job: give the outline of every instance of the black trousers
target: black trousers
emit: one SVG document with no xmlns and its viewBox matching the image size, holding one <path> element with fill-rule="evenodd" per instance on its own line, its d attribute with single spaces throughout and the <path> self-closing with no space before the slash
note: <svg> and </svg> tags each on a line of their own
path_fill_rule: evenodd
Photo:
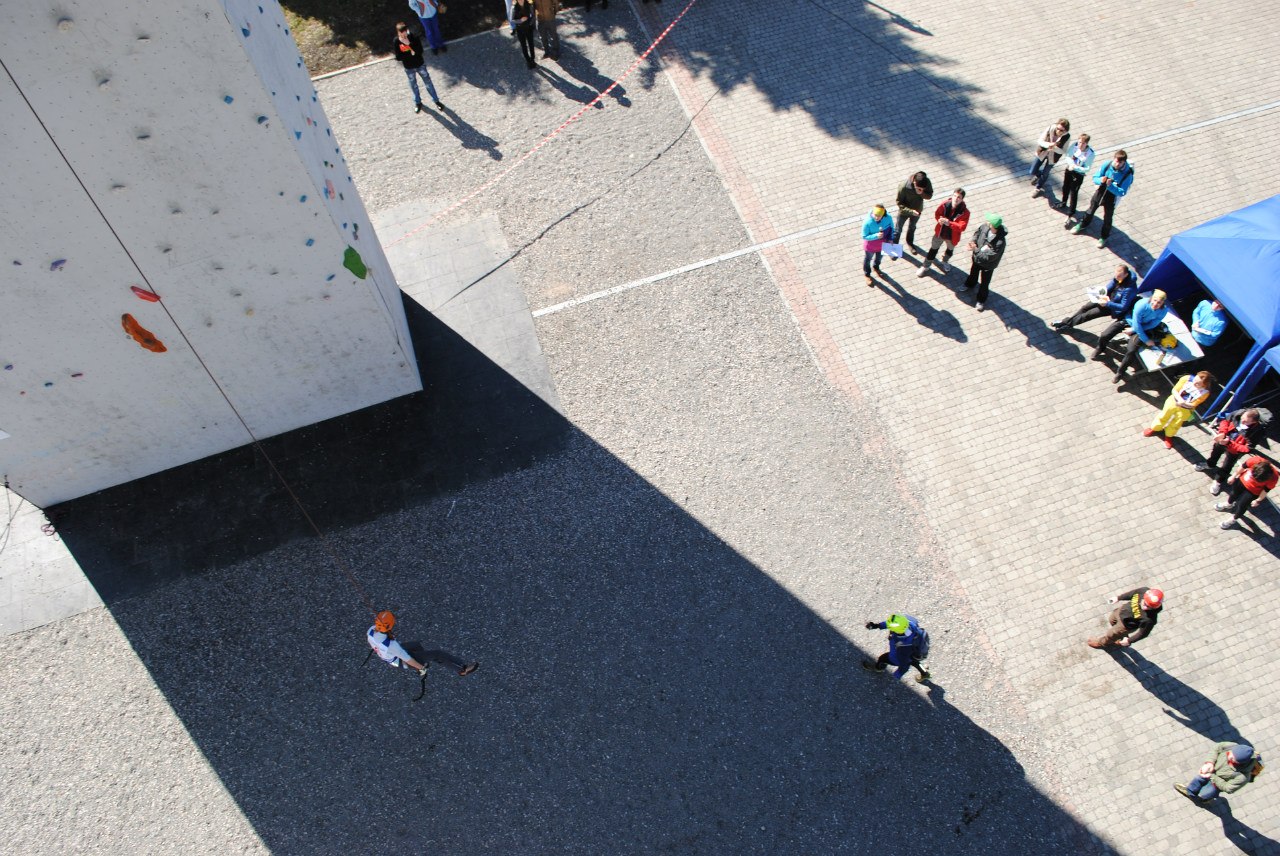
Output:
<svg viewBox="0 0 1280 856">
<path fill-rule="evenodd" d="M 1244 517 L 1249 508 L 1249 504 L 1257 499 L 1257 495 L 1253 494 L 1246 488 L 1241 480 L 1237 478 L 1235 482 L 1230 485 L 1227 502 L 1230 507 L 1230 511 L 1233 517 L 1237 519 Z"/>
<path fill-rule="evenodd" d="M 1068 168 L 1064 173 L 1061 204 L 1067 209 L 1069 217 L 1074 217 L 1078 202 L 1078 196 L 1085 174 Z"/>
<path fill-rule="evenodd" d="M 534 28 L 532 25 L 525 27 L 517 25 L 516 30 L 516 34 L 527 65 L 532 68 L 535 64 Z"/>
<path fill-rule="evenodd" d="M 1214 473 L 1214 479 L 1220 483 L 1225 483 L 1236 464 L 1245 453 L 1241 452 L 1229 452 L 1225 444 L 1214 444 L 1212 452 L 1206 463 L 1210 471 Z M 1222 467 L 1218 467 L 1218 462 L 1225 453 L 1225 459 Z"/>
<path fill-rule="evenodd" d="M 993 273 L 993 269 L 981 269 L 973 262 L 963 288 L 972 288 L 976 284 L 978 289 L 974 300 L 978 303 L 986 303 L 989 291 L 989 287 Z"/>
<path fill-rule="evenodd" d="M 404 648 L 413 658 L 424 665 L 428 662 L 432 662 L 452 668 L 456 672 L 461 671 L 467 664 L 448 652 L 441 650 L 427 650 L 421 642 L 403 643 Z"/>
<path fill-rule="evenodd" d="M 877 660 L 875 664 L 877 671 L 884 671 L 891 664 L 889 658 L 889 652 L 884 652 Z M 923 676 L 928 674 L 922 667 L 918 659 L 913 658 L 910 664 L 913 667 Z"/>
<path fill-rule="evenodd" d="M 1113 217 L 1117 197 L 1107 190 L 1107 185 L 1099 185 L 1091 200 L 1085 216 L 1080 223 L 1082 230 L 1089 226 L 1099 205 L 1103 206 L 1104 218 L 1100 236 L 1105 239 L 1111 234 Z"/>
<path fill-rule="evenodd" d="M 899 211 L 896 217 L 894 240 L 895 243 L 904 243 L 904 245 L 914 245 L 915 241 L 915 234 L 920 215 L 909 215 L 904 212 Z M 904 222 L 907 226 L 906 233 L 906 242 L 903 241 L 903 230 Z"/>
<path fill-rule="evenodd" d="M 1109 311 L 1104 306 L 1091 302 L 1081 307 L 1074 315 L 1064 321 L 1064 327 L 1073 327 L 1091 320 L 1110 315 Z"/>
</svg>

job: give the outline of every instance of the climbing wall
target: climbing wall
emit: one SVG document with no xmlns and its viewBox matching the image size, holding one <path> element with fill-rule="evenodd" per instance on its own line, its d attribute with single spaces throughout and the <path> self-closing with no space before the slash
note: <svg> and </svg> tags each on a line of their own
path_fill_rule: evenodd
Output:
<svg viewBox="0 0 1280 856">
<path fill-rule="evenodd" d="M 277 3 L 208 0 L 69 0 L 52 5 L 33 0 L 0 6 L 0 175 L 5 176 L 0 216 L 0 470 L 12 489 L 42 507 L 246 444 L 253 435 L 268 437 L 421 389 L 398 290 Z"/>
</svg>

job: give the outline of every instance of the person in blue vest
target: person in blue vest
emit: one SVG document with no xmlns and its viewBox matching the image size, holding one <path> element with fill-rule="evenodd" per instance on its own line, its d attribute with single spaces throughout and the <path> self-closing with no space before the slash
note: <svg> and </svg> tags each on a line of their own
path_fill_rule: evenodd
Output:
<svg viewBox="0 0 1280 856">
<path fill-rule="evenodd" d="M 1127 153 L 1123 150 L 1117 150 L 1112 159 L 1098 169 L 1094 177 L 1094 182 L 1097 187 L 1084 217 L 1072 230 L 1072 234 L 1080 234 L 1089 227 L 1100 204 L 1104 210 L 1104 219 L 1098 243 L 1099 249 L 1105 246 L 1111 231 L 1114 212 L 1117 201 L 1128 193 L 1134 176 L 1134 168 L 1127 162 Z"/>
<path fill-rule="evenodd" d="M 869 630 L 889 630 L 889 650 L 874 661 L 865 658 L 862 663 L 864 670 L 882 672 L 890 665 L 896 666 L 893 676 L 900 681 L 911 666 L 918 671 L 917 682 L 924 683 L 930 679 L 930 673 L 921 666 L 929 652 L 929 637 L 916 618 L 902 614 L 892 614 L 885 622 L 868 621 L 865 626 Z"/>
</svg>

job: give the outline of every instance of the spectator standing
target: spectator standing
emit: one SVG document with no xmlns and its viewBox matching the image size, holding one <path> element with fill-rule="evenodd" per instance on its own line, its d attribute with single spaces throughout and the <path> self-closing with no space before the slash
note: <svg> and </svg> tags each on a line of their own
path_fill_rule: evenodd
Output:
<svg viewBox="0 0 1280 856">
<path fill-rule="evenodd" d="M 407 24 L 400 22 L 396 24 L 397 36 L 392 45 L 393 54 L 401 64 L 407 76 L 410 87 L 415 100 L 415 112 L 421 112 L 423 105 L 417 79 L 421 78 L 437 109 L 443 110 L 444 106 L 439 98 L 424 64 L 423 47 L 421 41 L 409 31 Z"/>
<path fill-rule="evenodd" d="M 861 666 L 868 671 L 884 672 L 890 664 L 895 666 L 894 678 L 900 680 L 912 666 L 918 671 L 917 682 L 923 683 L 929 680 L 931 674 L 923 668 L 922 663 L 927 658 L 929 650 L 928 633 L 921 627 L 916 617 L 900 614 L 893 614 L 884 622 L 867 621 L 865 626 L 868 630 L 879 629 L 889 631 L 889 650 L 874 661 L 864 659 Z"/>
<path fill-rule="evenodd" d="M 1206 348 L 1216 343 L 1226 328 L 1227 318 L 1222 303 L 1215 299 L 1211 300 L 1206 299 L 1200 302 L 1193 312 L 1193 318 L 1191 328 L 1191 335 L 1198 344 Z"/>
<path fill-rule="evenodd" d="M 894 229 L 893 241 L 904 245 L 914 254 L 920 254 L 914 243 L 916 227 L 925 202 L 933 197 L 932 184 L 925 172 L 921 171 L 913 174 L 899 189 L 896 200 L 898 209 Z M 906 224 L 906 242 L 903 241 L 903 228 Z"/>
<path fill-rule="evenodd" d="M 445 11 L 444 4 L 439 0 L 408 0 L 408 5 L 420 19 L 427 41 L 431 48 L 433 55 L 442 52 L 447 52 L 447 47 L 442 37 L 439 24 L 439 14 Z"/>
<path fill-rule="evenodd" d="M 1160 346 L 1156 331 L 1163 330 L 1163 320 L 1168 311 L 1166 293 L 1160 290 L 1154 290 L 1149 297 L 1138 300 L 1129 318 L 1112 324 L 1103 333 L 1091 358 L 1097 360 L 1101 358 L 1111 340 L 1127 326 L 1132 330 L 1125 354 L 1115 372 L 1113 383 L 1119 384 L 1124 380 L 1126 370 L 1138 360 L 1138 349 L 1144 346 L 1154 348 Z"/>
<path fill-rule="evenodd" d="M 1235 793 L 1252 782 L 1261 769 L 1261 762 L 1251 746 L 1242 743 L 1218 742 L 1213 753 L 1187 785 L 1175 784 L 1174 790 L 1200 804 L 1206 804 L 1222 794 Z"/>
<path fill-rule="evenodd" d="M 1090 135 L 1081 133 L 1068 152 L 1068 158 L 1063 177 L 1062 197 L 1056 207 L 1067 212 L 1066 228 L 1070 228 L 1076 212 L 1079 190 L 1090 170 L 1095 158 L 1095 152 L 1089 145 Z"/>
<path fill-rule="evenodd" d="M 1271 463 L 1258 454 L 1245 459 L 1237 473 L 1229 482 L 1228 499 L 1215 505 L 1215 510 L 1222 512 L 1231 512 L 1232 516 L 1219 524 L 1222 529 L 1229 529 L 1235 526 L 1245 515 L 1249 507 L 1257 508 L 1266 498 L 1270 490 L 1274 489 L 1280 479 L 1280 474 Z"/>
<path fill-rule="evenodd" d="M 556 17 L 560 7 L 560 0 L 534 0 L 537 28 L 544 54 L 543 58 L 558 61 L 560 56 L 560 40 L 558 35 Z"/>
<path fill-rule="evenodd" d="M 883 276 L 880 266 L 882 244 L 891 239 L 894 229 L 892 219 L 888 216 L 886 208 L 882 205 L 875 205 L 862 226 L 862 234 L 864 253 L 863 267 L 866 284 L 870 287 L 875 287 L 875 282 L 871 275 L 873 268 L 875 273 Z"/>
<path fill-rule="evenodd" d="M 1080 234 L 1089 227 L 1100 204 L 1104 210 L 1104 218 L 1098 243 L 1099 248 L 1104 248 L 1111 232 L 1114 210 L 1118 199 L 1126 195 L 1132 183 L 1135 169 L 1128 163 L 1127 154 L 1124 150 L 1118 150 L 1111 160 L 1098 169 L 1094 177 L 1094 182 L 1097 187 L 1085 216 L 1072 230 L 1073 234 Z"/>
<path fill-rule="evenodd" d="M 1102 298 L 1085 304 L 1072 316 L 1052 324 L 1052 328 L 1059 331 L 1073 328 L 1084 322 L 1109 315 L 1123 326 L 1132 309 L 1137 297 L 1138 280 L 1134 270 L 1123 264 L 1116 268 L 1115 274 L 1106 287 Z"/>
<path fill-rule="evenodd" d="M 528 68 L 533 69 L 536 65 L 534 38 L 535 22 L 535 12 L 532 0 L 518 0 L 512 6 L 512 18 L 515 24 L 516 34 L 520 47 Z"/>
<path fill-rule="evenodd" d="M 1144 437 L 1150 437 L 1162 430 L 1164 434 L 1162 441 L 1166 448 L 1173 449 L 1172 439 L 1188 419 L 1194 417 L 1196 408 L 1209 398 L 1213 377 L 1208 371 L 1202 371 L 1194 375 L 1184 375 L 1174 386 L 1171 394 L 1166 401 L 1161 412 L 1152 424 L 1142 432 Z"/>
<path fill-rule="evenodd" d="M 940 248 L 945 243 L 946 250 L 939 264 L 941 272 L 945 274 L 949 272 L 949 262 L 958 243 L 969 221 L 970 213 L 965 202 L 965 191 L 958 187 L 949 198 L 936 208 L 935 213 L 936 226 L 929 251 L 916 277 L 925 277 Z"/>
<path fill-rule="evenodd" d="M 1126 647 L 1146 637 L 1156 624 L 1163 606 L 1163 591 L 1155 588 L 1140 587 L 1114 596 L 1107 602 L 1116 605 L 1107 618 L 1109 630 L 1101 636 L 1087 639 L 1088 646 L 1097 649 L 1103 649 L 1113 645 Z"/>
<path fill-rule="evenodd" d="M 1052 169 L 1061 157 L 1069 139 L 1070 122 L 1064 117 L 1045 129 L 1037 146 L 1036 155 L 1030 170 L 1031 182 L 1034 188 L 1032 199 L 1041 196 Z"/>
<path fill-rule="evenodd" d="M 1206 461 L 1195 465 L 1198 471 L 1208 472 L 1214 480 L 1210 488 L 1211 495 L 1216 496 L 1220 494 L 1228 477 L 1241 457 L 1252 451 L 1265 432 L 1266 427 L 1259 410 L 1250 408 L 1219 421 L 1212 442 L 1212 452 Z M 1219 460 L 1225 455 L 1222 468 L 1218 467 Z"/>
<path fill-rule="evenodd" d="M 978 229 L 968 246 L 972 253 L 971 267 L 963 287 L 966 291 L 977 285 L 975 309 L 980 312 L 984 311 L 993 272 L 999 264 L 1006 247 L 1007 232 L 999 215 L 994 213 L 985 214 L 985 222 Z"/>
</svg>

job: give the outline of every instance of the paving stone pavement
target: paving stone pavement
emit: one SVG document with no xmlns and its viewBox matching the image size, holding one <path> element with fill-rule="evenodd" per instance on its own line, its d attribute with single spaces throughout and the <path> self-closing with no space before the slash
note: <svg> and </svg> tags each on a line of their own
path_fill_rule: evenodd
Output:
<svg viewBox="0 0 1280 856">
<path fill-rule="evenodd" d="M 1171 234 L 1267 196 L 1280 184 L 1280 167 L 1254 143 L 1280 132 L 1280 110 L 1273 110 L 1128 148 L 1137 172 L 1132 193 L 1118 208 L 1111 250 L 1063 231 L 1061 216 L 1031 197 L 1024 179 L 990 183 L 969 195 L 975 226 L 984 211 L 1000 211 L 1009 230 L 1009 247 L 983 315 L 959 289 L 967 267 L 917 280 L 915 261 L 885 262 L 889 282 L 870 290 L 862 284 L 858 235 L 850 228 L 768 250 L 763 254 L 829 378 L 848 395 L 866 398 L 880 415 L 909 488 L 919 498 L 1014 685 L 1051 744 L 1067 799 L 1085 822 L 1121 852 L 1237 852 L 1224 831 L 1231 822 L 1254 829 L 1247 852 L 1276 853 L 1280 811 L 1274 784 L 1262 782 L 1236 799 L 1235 820 L 1221 823 L 1174 795 L 1170 785 L 1198 763 L 1210 740 L 1246 736 L 1264 752 L 1277 721 L 1276 623 L 1231 617 L 1269 616 L 1277 606 L 1277 516 L 1272 509 L 1251 534 L 1220 532 L 1205 479 L 1190 468 L 1209 445 L 1204 430 L 1184 429 L 1183 455 L 1137 435 L 1168 392 L 1167 382 L 1148 376 L 1115 393 L 1103 366 L 1084 361 L 1094 340 L 1088 332 L 1065 338 L 1046 327 L 1081 304 L 1083 286 L 1105 282 L 1119 255 L 1144 273 Z M 897 186 L 917 168 L 930 173 L 940 202 L 950 189 L 1025 169 L 1030 141 L 1060 114 L 1091 135 L 1102 158 L 1118 144 L 1277 100 L 1280 81 L 1259 71 L 1277 24 L 1243 15 L 1231 3 L 1137 3 L 1074 17 L 1059 6 L 1037 2 L 981 8 L 907 1 L 892 9 L 811 2 L 767 19 L 708 3 L 676 30 L 661 57 L 688 111 L 703 109 L 694 123 L 757 243 L 893 201 Z M 1169 597 L 1164 620 L 1128 668 L 1084 647 L 1110 595 L 1138 584 L 1161 584 Z M 660 29 L 663 13 L 644 8 L 649 31 Z"/>
</svg>

